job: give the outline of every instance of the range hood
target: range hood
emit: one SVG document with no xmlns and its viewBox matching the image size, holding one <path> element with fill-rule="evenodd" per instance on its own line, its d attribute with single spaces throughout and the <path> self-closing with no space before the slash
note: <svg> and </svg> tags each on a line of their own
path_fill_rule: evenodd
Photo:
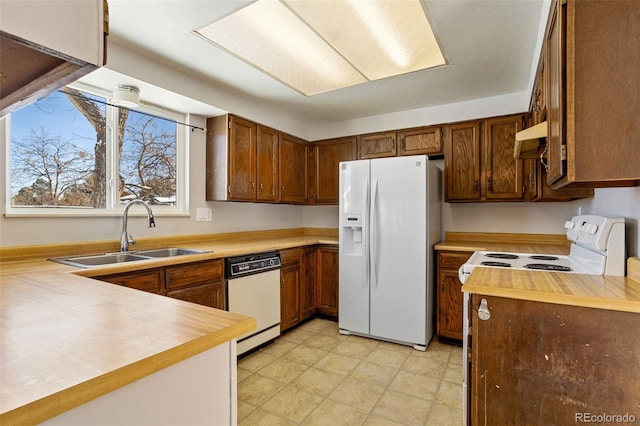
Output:
<svg viewBox="0 0 640 426">
<path fill-rule="evenodd" d="M 516 133 L 515 137 L 514 154 L 514 158 L 537 158 L 538 156 L 537 151 L 540 144 L 540 139 L 547 137 L 547 122 L 545 121 Z"/>
</svg>

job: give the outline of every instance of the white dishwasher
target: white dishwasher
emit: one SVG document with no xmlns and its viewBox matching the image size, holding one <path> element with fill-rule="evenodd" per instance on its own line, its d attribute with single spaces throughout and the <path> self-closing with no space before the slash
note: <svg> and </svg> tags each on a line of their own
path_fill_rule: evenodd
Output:
<svg viewBox="0 0 640 426">
<path fill-rule="evenodd" d="M 278 252 L 267 252 L 243 256 L 230 257 L 225 259 L 225 275 L 227 279 L 227 287 L 228 311 L 245 315 L 255 318 L 257 323 L 257 329 L 238 337 L 237 354 L 239 355 L 273 340 L 280 335 L 280 257 Z"/>
</svg>

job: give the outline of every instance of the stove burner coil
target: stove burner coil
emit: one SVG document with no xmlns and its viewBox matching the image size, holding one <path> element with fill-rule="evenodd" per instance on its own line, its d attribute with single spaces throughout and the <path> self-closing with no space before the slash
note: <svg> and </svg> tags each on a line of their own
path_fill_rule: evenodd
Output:
<svg viewBox="0 0 640 426">
<path fill-rule="evenodd" d="M 528 264 L 523 266 L 528 269 L 543 270 L 552 271 L 569 272 L 573 270 L 569 267 L 560 265 L 549 264 L 545 264 L 534 263 L 532 264 Z"/>
<path fill-rule="evenodd" d="M 489 261 L 483 261 L 485 262 L 481 262 L 481 265 L 485 266 L 502 267 L 511 267 L 511 264 L 505 262 Z"/>
<path fill-rule="evenodd" d="M 506 253 L 488 253 L 484 255 L 487 257 L 501 259 L 518 259 L 519 257 L 518 255 Z"/>
<path fill-rule="evenodd" d="M 539 260 L 551 261 L 555 261 L 559 260 L 559 258 L 555 256 L 541 255 L 533 255 L 528 257 L 530 258 L 528 259 Z"/>
</svg>

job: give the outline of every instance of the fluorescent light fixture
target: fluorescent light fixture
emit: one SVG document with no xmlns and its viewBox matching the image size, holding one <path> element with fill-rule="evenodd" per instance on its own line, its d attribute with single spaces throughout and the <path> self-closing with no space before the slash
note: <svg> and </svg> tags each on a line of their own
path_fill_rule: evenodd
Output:
<svg viewBox="0 0 640 426">
<path fill-rule="evenodd" d="M 361 83 L 444 65 L 446 62 L 420 0 L 258 0 L 232 14 L 199 29 L 195 33 L 305 95 L 309 96 Z"/>
</svg>

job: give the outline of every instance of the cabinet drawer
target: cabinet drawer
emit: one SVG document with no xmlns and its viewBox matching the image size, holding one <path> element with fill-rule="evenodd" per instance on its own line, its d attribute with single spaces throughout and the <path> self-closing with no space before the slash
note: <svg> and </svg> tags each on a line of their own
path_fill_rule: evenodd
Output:
<svg viewBox="0 0 640 426">
<path fill-rule="evenodd" d="M 299 263 L 301 250 L 298 246 L 298 248 L 294 248 L 282 250 L 280 250 L 281 265 L 285 265 L 290 264 Z"/>
<path fill-rule="evenodd" d="M 153 269 L 114 275 L 95 277 L 97 279 L 107 282 L 149 292 L 162 292 L 164 285 L 164 270 L 160 268 L 156 269 Z"/>
<path fill-rule="evenodd" d="M 469 259 L 472 254 L 471 252 L 439 252 L 438 257 L 438 267 L 442 269 L 457 269 Z"/>
<path fill-rule="evenodd" d="M 214 282 L 223 280 L 223 266 L 222 259 L 216 259 L 214 260 L 167 267 L 166 270 L 166 283 L 167 289 L 173 289 L 182 287 Z"/>
<path fill-rule="evenodd" d="M 198 286 L 168 291 L 166 295 L 169 297 L 186 301 L 223 310 L 225 309 L 225 286 L 223 282 L 218 282 L 216 283 L 206 284 Z"/>
</svg>

